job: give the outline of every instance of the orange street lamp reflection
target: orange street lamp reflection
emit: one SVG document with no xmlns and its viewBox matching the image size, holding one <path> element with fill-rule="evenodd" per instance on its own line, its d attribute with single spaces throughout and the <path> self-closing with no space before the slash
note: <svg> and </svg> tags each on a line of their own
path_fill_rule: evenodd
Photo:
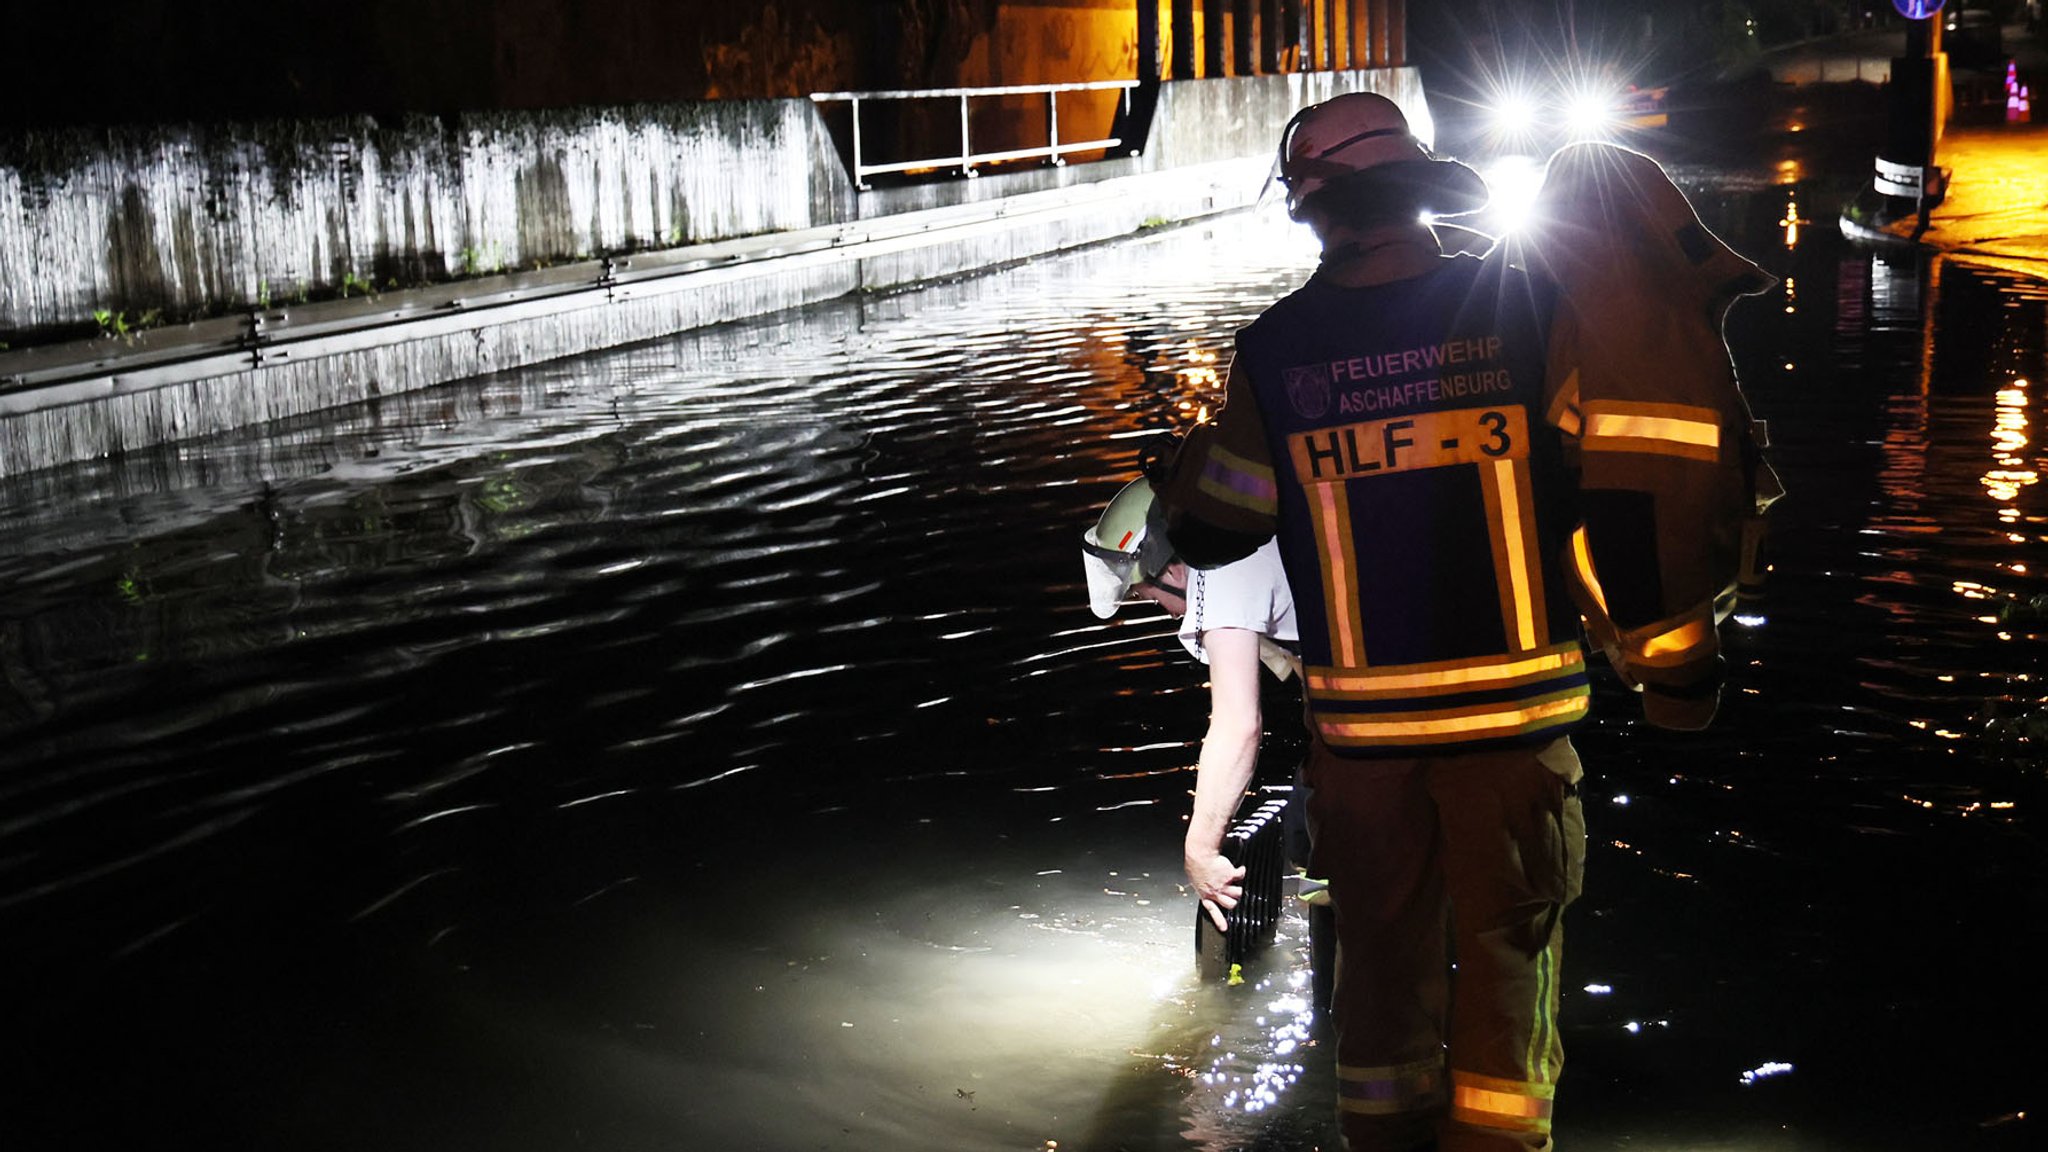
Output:
<svg viewBox="0 0 2048 1152">
<path fill-rule="evenodd" d="M 1190 352 L 1191 365 L 1177 370 L 1183 383 L 1191 388 L 1213 390 L 1219 388 L 1221 383 L 1216 367 L 1218 356 L 1217 352 L 1196 349 Z"/>
<path fill-rule="evenodd" d="M 2028 462 L 2023 454 L 2030 444 L 2028 409 L 2028 380 L 2017 377 L 2011 385 L 1997 392 L 1994 425 L 1991 435 L 1995 467 L 1984 474 L 1981 481 L 1992 498 L 2006 507 L 2000 508 L 2000 519 L 2010 522 L 2018 518 L 2019 510 L 2010 506 L 2024 488 L 2038 482 L 2038 472 L 2026 466 Z"/>
<path fill-rule="evenodd" d="M 1812 222 L 1800 216 L 1795 196 L 1788 196 L 1785 216 L 1778 223 L 1785 231 L 1785 245 L 1787 249 L 1795 249 L 1798 242 L 1800 225 Z"/>
</svg>

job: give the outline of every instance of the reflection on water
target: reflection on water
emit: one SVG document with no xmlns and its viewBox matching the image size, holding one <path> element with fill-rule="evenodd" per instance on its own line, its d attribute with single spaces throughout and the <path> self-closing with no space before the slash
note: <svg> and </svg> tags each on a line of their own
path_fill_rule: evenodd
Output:
<svg viewBox="0 0 2048 1152">
<path fill-rule="evenodd" d="M 1097 1147 L 1128 1136 L 1213 1146 L 1252 1132 L 1306 1064 L 1306 1009 L 1297 919 L 1251 986 L 1195 987 L 1191 919 L 1175 855 L 1202 690 L 1159 617 L 1101 624 L 1086 613 L 1072 546 L 1080 524 L 1130 468 L 1136 439 L 1214 404 L 1227 337 L 1301 266 L 1298 236 L 1244 267 L 1241 236 L 1186 232 L 913 294 L 867 299 L 383 402 L 320 421 L 18 479 L 8 493 L 0 544 L 8 747 L 0 901 L 26 973 L 61 995 L 26 1008 L 40 1051 L 9 1091 L 54 1100 L 88 1077 L 129 1085 L 170 1114 L 299 1144 L 324 1098 L 374 1095 L 393 1081 L 432 1083 L 391 1114 L 338 1121 L 337 1144 L 446 1147 L 449 1119 L 474 1113 L 456 1144 L 560 1148 L 593 1129 L 624 1145 L 686 1138 L 721 1147 Z M 163 1044 L 203 1036 L 216 1058 L 161 1070 Z M 111 1061 L 75 1030 L 120 1038 Z M 224 1118 L 213 1092 L 251 1096 Z"/>
<path fill-rule="evenodd" d="M 1197 987 L 1177 849 L 1205 693 L 1158 615 L 1098 622 L 1085 611 L 1073 543 L 1147 435 L 1216 405 L 1230 333 L 1301 276 L 1312 256 L 1285 222 L 1239 218 L 910 293 L 863 299 L 384 401 L 316 421 L 14 479 L 0 508 L 0 905 L 15 1029 L 0 1093 L 33 1148 L 161 1129 L 221 1132 L 226 1147 L 1329 1148 L 1327 1057 L 1304 1000 L 1306 932 L 1298 917 L 1244 987 Z M 1730 632 L 1731 690 L 1721 723 L 1700 738 L 1646 731 L 1617 683 L 1599 682 L 1601 717 L 1584 738 L 1595 845 L 1574 939 L 1560 1136 L 1576 1147 L 2018 1147 L 2043 1069 L 2031 1039 L 2044 1021 L 2019 942 L 2043 905 L 2038 837 L 2043 698 L 2042 294 L 1951 267 L 1853 252 L 1811 219 L 1831 188 L 1685 174 L 1709 220 L 1784 279 L 1734 315 L 1735 354 L 1785 480 L 1771 587 Z M 1265 776 L 1283 782 L 1300 747 L 1277 688 Z M 118 1092 L 135 1108 L 81 1115 L 74 1103 Z"/>
</svg>

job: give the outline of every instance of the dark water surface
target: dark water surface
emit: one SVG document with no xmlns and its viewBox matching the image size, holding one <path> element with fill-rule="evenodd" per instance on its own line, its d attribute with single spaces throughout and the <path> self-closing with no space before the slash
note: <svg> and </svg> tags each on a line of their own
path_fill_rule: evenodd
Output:
<svg viewBox="0 0 2048 1152">
<path fill-rule="evenodd" d="M 1077 534 L 1131 469 L 1134 445 L 1216 399 L 1231 332 L 1302 277 L 1313 255 L 1283 221 L 1243 216 L 910 293 L 857 300 L 416 394 L 306 422 L 12 480 L 0 493 L 0 1148 L 73 1149 L 169 1142 L 227 1149 L 1328 1149 L 1326 1050 L 1308 1024 L 1298 920 L 1245 988 L 1197 987 L 1177 849 L 1205 692 L 1157 614 L 1097 622 L 1083 604 Z M 1588 894 L 1571 916 L 1562 1149 L 2034 1148 L 2048 1072 L 2033 942 L 2048 911 L 2048 863 L 2038 831 L 2048 719 L 2048 499 L 2043 493 L 2048 293 L 1919 256 L 1881 257 L 1843 244 L 1833 214 L 1863 170 L 1791 134 L 1783 107 L 1743 158 L 1671 156 L 1709 222 L 1786 282 L 1735 310 L 1732 345 L 1784 481 L 1771 588 L 1728 632 L 1732 687 L 1714 731 L 1691 737 L 1648 731 L 1611 679 L 1580 747 L 1591 772 Z M 1284 782 L 1300 744 L 1279 691 L 1265 774 Z"/>
</svg>

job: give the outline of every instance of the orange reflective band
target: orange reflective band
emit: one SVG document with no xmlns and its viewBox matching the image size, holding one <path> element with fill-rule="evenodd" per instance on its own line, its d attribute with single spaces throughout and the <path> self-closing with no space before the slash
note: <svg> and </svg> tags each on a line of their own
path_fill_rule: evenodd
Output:
<svg viewBox="0 0 2048 1152">
<path fill-rule="evenodd" d="M 1582 683 L 1567 691 L 1534 700 L 1521 707 L 1502 708 L 1496 704 L 1428 712 L 1391 713 L 1368 720 L 1317 720 L 1318 729 L 1331 743 L 1350 744 L 1398 740 L 1417 743 L 1445 742 L 1529 730 L 1573 719 L 1588 713 L 1590 688 Z"/>
<path fill-rule="evenodd" d="M 1646 660 L 1659 657 L 1690 653 L 1715 639 L 1713 625 L 1707 620 L 1696 618 L 1665 632 L 1651 637 L 1641 642 L 1638 648 L 1639 654 Z"/>
<path fill-rule="evenodd" d="M 1583 652 L 1575 641 L 1514 659 L 1495 656 L 1478 659 L 1404 665 L 1384 670 L 1362 669 L 1324 669 L 1312 671 L 1307 678 L 1308 687 L 1320 696 L 1386 697 L 1511 687 L 1574 672 L 1584 664 Z"/>
<path fill-rule="evenodd" d="M 1340 485 L 1324 485 L 1312 490 L 1310 506 L 1320 544 L 1320 559 L 1327 596 L 1329 639 L 1333 655 L 1348 665 L 1364 664 L 1362 609 L 1352 548 L 1353 539 L 1348 495 Z"/>
<path fill-rule="evenodd" d="M 1592 597 L 1603 616 L 1608 613 L 1607 603 L 1592 562 L 1586 530 L 1582 525 L 1574 530 L 1571 541 L 1572 557 L 1577 574 L 1586 590 Z"/>
<path fill-rule="evenodd" d="M 1453 1071 L 1452 1118 L 1461 1122 L 1480 1126 L 1538 1133 L 1550 1132 L 1555 1085 L 1510 1081 Z"/>
<path fill-rule="evenodd" d="M 1671 455 L 1712 462 L 1717 459 L 1721 436 L 1718 414 L 1711 409 L 1680 405 L 1607 403 L 1586 406 L 1583 447 L 1588 451 L 1630 452 Z"/>
<path fill-rule="evenodd" d="M 1719 428 L 1717 424 L 1680 419 L 1593 413 L 1587 423 L 1587 439 L 1606 438 L 1635 438 L 1668 440 L 1675 443 L 1709 447 L 1719 447 Z"/>
<path fill-rule="evenodd" d="M 1721 413 L 1713 407 L 1678 403 L 1630 401 L 1604 399 L 1585 403 L 1584 410 L 1588 420 L 1643 420 L 1645 426 L 1657 426 L 1660 421 L 1666 426 L 1693 425 L 1703 430 L 1690 433 L 1687 438 L 1708 444 L 1718 443 Z"/>
</svg>

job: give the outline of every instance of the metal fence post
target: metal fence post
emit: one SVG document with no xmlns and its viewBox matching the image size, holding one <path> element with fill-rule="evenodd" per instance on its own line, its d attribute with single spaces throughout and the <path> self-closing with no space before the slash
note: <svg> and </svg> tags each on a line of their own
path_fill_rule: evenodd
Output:
<svg viewBox="0 0 2048 1152">
<path fill-rule="evenodd" d="M 959 96 L 960 106 L 961 161 L 963 175 L 970 177 L 978 175 L 971 163 L 972 153 L 969 131 L 969 96 L 964 92 Z"/>
<path fill-rule="evenodd" d="M 851 99 L 852 131 L 852 150 L 855 186 L 857 190 L 866 190 L 870 187 L 865 180 L 865 173 L 862 157 L 862 140 L 860 122 L 861 99 L 858 95 Z"/>
<path fill-rule="evenodd" d="M 1048 103 L 1047 116 L 1048 129 L 1049 165 L 1055 167 L 1064 166 L 1064 161 L 1060 153 L 1057 105 L 1057 92 L 1049 89 L 1046 94 Z"/>
</svg>

